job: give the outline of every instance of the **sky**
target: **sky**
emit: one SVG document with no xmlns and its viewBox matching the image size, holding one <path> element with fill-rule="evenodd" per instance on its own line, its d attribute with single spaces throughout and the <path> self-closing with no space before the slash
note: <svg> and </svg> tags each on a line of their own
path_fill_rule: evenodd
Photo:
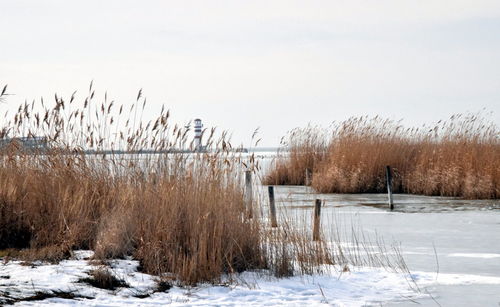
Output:
<svg viewBox="0 0 500 307">
<path fill-rule="evenodd" d="M 13 109 L 26 99 L 52 98 L 56 92 L 67 98 L 77 89 L 77 98 L 84 99 L 90 82 L 94 81 L 97 97 L 105 92 L 118 103 L 131 103 L 141 87 L 148 101 L 144 118 L 154 118 L 163 106 L 171 110 L 173 121 L 183 124 L 199 116 L 206 126 L 231 131 L 233 144 L 249 146 L 252 134 L 259 127 L 260 146 L 277 146 L 282 136 L 291 129 L 311 124 L 325 126 L 352 116 L 377 115 L 397 120 L 401 119 L 409 126 L 446 119 L 454 113 L 492 111 L 491 119 L 500 125 L 500 1 L 473 0 L 365 1 L 352 0 L 306 1 L 185 1 L 134 1 L 0 0 L 0 86 L 7 84 L 12 95 L 0 110 Z"/>
</svg>

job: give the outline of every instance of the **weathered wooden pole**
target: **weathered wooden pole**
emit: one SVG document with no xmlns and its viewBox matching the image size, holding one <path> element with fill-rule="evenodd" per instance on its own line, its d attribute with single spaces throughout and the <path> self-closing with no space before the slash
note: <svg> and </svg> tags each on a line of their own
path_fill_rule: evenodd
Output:
<svg viewBox="0 0 500 307">
<path fill-rule="evenodd" d="M 308 169 L 306 169 L 305 174 L 305 186 L 307 186 L 311 185 L 311 171 Z"/>
<path fill-rule="evenodd" d="M 315 202 L 314 212 L 313 221 L 313 240 L 316 241 L 320 240 L 320 224 L 321 206 L 322 202 L 320 199 L 316 199 Z"/>
<path fill-rule="evenodd" d="M 274 186 L 268 186 L 269 197 L 270 209 L 271 227 L 277 227 L 276 211 L 274 193 Z"/>
<path fill-rule="evenodd" d="M 394 208 L 392 191 L 392 177 L 391 170 L 390 166 L 386 166 L 386 179 L 387 183 L 388 199 L 389 205 L 391 212 Z"/>
<path fill-rule="evenodd" d="M 253 193 L 252 176 L 252 172 L 248 170 L 246 171 L 245 172 L 245 201 L 246 209 L 248 214 L 248 218 L 252 218 L 253 216 L 253 210 L 252 206 L 253 198 Z"/>
</svg>

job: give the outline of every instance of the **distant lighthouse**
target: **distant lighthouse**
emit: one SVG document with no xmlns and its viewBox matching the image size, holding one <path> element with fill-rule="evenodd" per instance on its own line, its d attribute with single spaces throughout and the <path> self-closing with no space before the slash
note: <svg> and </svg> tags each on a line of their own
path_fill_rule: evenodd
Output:
<svg viewBox="0 0 500 307">
<path fill-rule="evenodd" d="M 201 144 L 202 132 L 203 125 L 201 119 L 198 118 L 194 120 L 194 129 L 195 135 L 194 139 L 195 151 L 200 151 L 203 149 Z"/>
</svg>

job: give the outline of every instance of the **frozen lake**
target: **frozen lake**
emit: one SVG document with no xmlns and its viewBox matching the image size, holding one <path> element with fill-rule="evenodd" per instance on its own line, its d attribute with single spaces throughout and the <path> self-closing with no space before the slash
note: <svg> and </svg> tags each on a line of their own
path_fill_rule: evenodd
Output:
<svg viewBox="0 0 500 307">
<path fill-rule="evenodd" d="M 358 226 L 369 236 L 381 236 L 387 245 L 393 242 L 400 243 L 407 264 L 411 271 L 435 272 L 437 277 L 441 274 L 458 274 L 457 280 L 462 275 L 475 275 L 474 279 L 456 283 L 440 282 L 421 290 L 428 291 L 441 306 L 498 306 L 500 302 L 500 228 L 500 202 L 496 200 L 473 201 L 450 198 L 394 194 L 395 211 L 391 212 L 387 209 L 387 194 L 316 194 L 310 188 L 293 186 L 276 186 L 275 191 L 278 210 L 281 215 L 286 214 L 307 223 L 311 221 L 314 199 L 318 198 L 324 201 L 322 209 L 322 231 L 325 236 L 329 236 L 329 230 L 338 227 L 345 231 L 347 238 L 352 230 L 351 224 Z M 434 300 L 430 298 L 417 300 L 422 306 L 438 306 Z M 392 304 L 398 306 L 415 304 L 409 301 Z M 263 187 L 261 197 L 265 198 L 268 190 Z M 331 225 L 335 221 L 343 225 Z M 265 215 L 267 206 L 262 209 Z"/>
</svg>

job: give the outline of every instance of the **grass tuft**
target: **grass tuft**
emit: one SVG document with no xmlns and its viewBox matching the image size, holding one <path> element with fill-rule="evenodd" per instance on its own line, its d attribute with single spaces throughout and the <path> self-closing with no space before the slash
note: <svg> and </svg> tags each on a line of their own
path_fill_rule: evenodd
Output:
<svg viewBox="0 0 500 307">
<path fill-rule="evenodd" d="M 20 298 L 14 298 L 10 297 L 8 293 L 0 293 L 0 303 L 6 305 L 13 305 L 17 303 L 24 302 L 33 302 L 47 300 L 45 299 L 58 298 L 71 300 L 80 299 L 94 299 L 93 297 L 85 296 L 76 293 L 71 291 L 53 290 L 46 292 L 42 291 L 38 291 L 31 295 L 26 297 Z"/>
<path fill-rule="evenodd" d="M 118 288 L 127 288 L 130 286 L 123 280 L 118 278 L 108 269 L 103 267 L 103 268 L 94 269 L 88 273 L 90 277 L 83 278 L 79 280 L 79 282 L 88 284 L 94 287 L 107 290 L 115 290 Z"/>
</svg>

